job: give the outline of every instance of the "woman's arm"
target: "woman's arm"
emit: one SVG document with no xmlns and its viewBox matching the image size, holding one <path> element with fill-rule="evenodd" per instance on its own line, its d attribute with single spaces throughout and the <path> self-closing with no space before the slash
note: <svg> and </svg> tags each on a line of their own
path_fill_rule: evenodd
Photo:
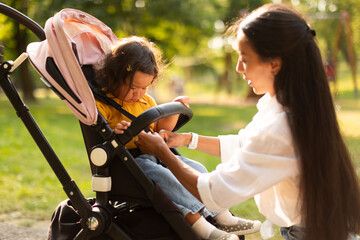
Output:
<svg viewBox="0 0 360 240">
<path fill-rule="evenodd" d="M 214 156 L 220 157 L 220 141 L 218 137 L 214 137 L 200 136 L 199 134 L 198 144 L 196 150 L 197 150 L 210 154 Z"/>
<path fill-rule="evenodd" d="M 139 139 L 134 143 L 139 147 L 141 151 L 147 154 L 157 156 L 160 160 L 166 164 L 169 169 L 174 175 L 188 191 L 201 201 L 199 193 L 197 187 L 197 180 L 200 174 L 200 173 L 186 164 L 174 155 L 159 134 L 155 133 L 154 134 L 142 132 L 138 134 Z"/>
<path fill-rule="evenodd" d="M 191 133 L 178 133 L 162 130 L 159 134 L 165 141 L 168 146 L 168 147 L 173 148 L 183 147 L 189 145 L 192 139 L 193 134 Z M 215 156 L 220 157 L 220 141 L 218 137 L 198 136 L 198 142 L 196 150 L 198 150 L 209 154 Z"/>
</svg>

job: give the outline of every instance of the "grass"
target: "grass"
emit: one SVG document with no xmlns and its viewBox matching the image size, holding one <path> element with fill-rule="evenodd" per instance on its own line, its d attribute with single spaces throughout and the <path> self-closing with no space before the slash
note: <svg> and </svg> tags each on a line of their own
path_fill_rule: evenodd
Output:
<svg viewBox="0 0 360 240">
<path fill-rule="evenodd" d="M 7 101 L 0 101 L 0 107 L 1 111 L 0 122 L 2 129 L 0 132 L 0 160 L 1 164 L 0 169 L 0 189 L 1 207 L 0 214 L 7 214 L 18 217 L 27 217 L 39 219 L 49 219 L 52 211 L 61 200 L 66 198 L 61 186 L 45 159 L 21 121 L 16 115 L 14 110 Z M 49 99 L 28 105 L 35 119 L 49 142 L 69 173 L 76 181 L 79 187 L 83 189 L 86 195 L 91 194 L 90 173 L 88 162 L 78 122 L 65 105 L 60 100 Z"/>
<path fill-rule="evenodd" d="M 67 198 L 59 182 L 32 138 L 4 96 L 0 94 L 0 129 L 0 217 L 5 216 L 11 218 L 27 218 L 37 220 L 50 219 L 53 210 L 62 200 Z M 36 103 L 28 103 L 31 113 L 66 169 L 77 184 L 86 197 L 94 196 L 91 189 L 91 176 L 87 156 L 78 121 L 65 104 L 58 99 L 48 98 L 42 98 Z M 257 110 L 254 104 L 240 104 L 236 105 L 222 104 L 204 103 L 192 104 L 194 118 L 179 131 L 182 132 L 195 131 L 200 134 L 214 136 L 221 134 L 237 133 L 240 128 L 245 127 Z M 342 93 L 336 100 L 337 110 L 342 131 L 353 158 L 358 175 L 360 176 L 360 101 L 351 98 L 351 84 L 338 85 L 348 87 L 338 90 Z M 258 219 L 264 222 L 265 218 L 258 212 L 253 199 L 251 199 L 230 209 L 235 215 L 251 219 Z M 220 159 L 199 152 L 182 148 L 178 150 L 184 155 L 202 163 L 210 170 L 214 170 Z M 247 239 L 260 239 L 260 234 L 247 235 Z M 282 239 L 276 230 L 276 236 L 272 239 Z"/>
</svg>

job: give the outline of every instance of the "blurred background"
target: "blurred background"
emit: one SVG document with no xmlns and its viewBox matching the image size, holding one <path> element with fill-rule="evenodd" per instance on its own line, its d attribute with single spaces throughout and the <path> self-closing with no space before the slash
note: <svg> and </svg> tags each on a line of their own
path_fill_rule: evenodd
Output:
<svg viewBox="0 0 360 240">
<path fill-rule="evenodd" d="M 253 97 L 252 91 L 234 70 L 237 56 L 234 47 L 234 37 L 224 36 L 225 28 L 237 17 L 242 16 L 263 4 L 271 1 L 265 0 L 121 0 L 3 0 L 2 2 L 18 10 L 31 18 L 43 27 L 46 20 L 63 8 L 75 8 L 86 12 L 96 17 L 108 25 L 119 38 L 131 35 L 138 35 L 147 37 L 161 48 L 166 59 L 170 64 L 163 79 L 159 80 L 157 90 L 161 86 L 167 90 L 160 93 L 152 92 L 160 102 L 177 95 L 187 94 L 194 100 L 205 100 L 203 94 L 212 95 L 211 101 L 228 101 L 229 96 L 239 101 Z M 317 33 L 317 39 L 323 55 L 325 65 L 334 88 L 334 94 L 339 94 L 336 74 L 339 60 L 345 63 L 351 76 L 352 89 L 351 93 L 355 98 L 358 94 L 356 79 L 356 57 L 360 50 L 360 2 L 356 0 L 273 0 L 291 5 L 305 15 Z M 24 27 L 0 14 L 0 44 L 5 45 L 5 60 L 14 59 L 24 51 L 29 42 L 37 41 L 36 37 Z M 38 79 L 38 75 L 29 66 L 24 64 L 15 79 L 16 84 L 23 93 L 25 99 L 35 100 L 44 86 Z"/>
<path fill-rule="evenodd" d="M 255 105 L 258 98 L 235 71 L 237 57 L 233 37 L 224 36 L 225 29 L 235 18 L 242 16 L 263 4 L 272 1 L 258 0 L 3 0 L 2 2 L 20 11 L 44 27 L 46 20 L 64 8 L 75 8 L 91 14 L 109 26 L 119 38 L 131 35 L 145 36 L 158 45 L 169 65 L 164 74 L 150 90 L 150 94 L 160 103 L 173 100 L 177 95 L 188 95 L 191 99 L 191 107 L 194 113 L 194 118 L 179 131 L 185 132 L 194 131 L 202 135 L 236 134 L 238 130 L 246 125 L 257 111 Z M 360 47 L 360 0 L 275 0 L 271 2 L 290 4 L 306 16 L 312 27 L 316 32 L 316 37 L 323 56 L 324 64 L 334 98 L 341 128 L 345 139 L 353 158 L 358 177 L 360 174 L 360 103 L 357 83 Z M 54 209 L 60 201 L 67 198 L 61 186 L 0 88 L 0 222 L 14 221 L 25 226 L 34 226 L 40 221 L 48 222 Z M 40 81 L 39 76 L 27 61 L 12 74 L 12 79 L 38 124 L 59 157 L 86 197 L 94 196 L 91 189 L 91 176 L 87 156 L 78 122 L 66 105 L 62 102 Z M 25 49 L 29 42 L 38 41 L 35 35 L 21 25 L 0 13 L 0 44 L 5 46 L 4 61 L 16 59 Z M 230 209 L 237 215 L 246 218 L 265 220 L 258 211 L 252 199 Z M 217 158 L 181 147 L 181 154 L 201 162 L 210 170 L 214 169 L 219 162 Z M 260 239 L 260 234 L 253 234 L 246 239 Z M 273 239 L 281 239 L 278 232 Z"/>
</svg>

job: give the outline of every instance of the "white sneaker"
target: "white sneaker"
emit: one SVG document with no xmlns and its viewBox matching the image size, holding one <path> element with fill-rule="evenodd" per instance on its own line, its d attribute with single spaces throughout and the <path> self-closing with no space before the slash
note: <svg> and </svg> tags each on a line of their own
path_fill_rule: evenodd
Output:
<svg viewBox="0 0 360 240">
<path fill-rule="evenodd" d="M 225 225 L 217 224 L 218 226 L 217 228 L 220 230 L 230 233 L 238 235 L 242 235 L 251 234 L 259 231 L 262 224 L 260 221 L 256 220 L 255 221 L 238 218 L 239 219 L 237 224 L 231 225 Z"/>
<path fill-rule="evenodd" d="M 238 236 L 237 236 L 234 234 L 225 232 L 218 229 L 216 229 L 212 231 L 208 239 L 205 240 L 238 240 L 239 240 Z M 206 239 L 202 239 L 204 240 Z"/>
</svg>

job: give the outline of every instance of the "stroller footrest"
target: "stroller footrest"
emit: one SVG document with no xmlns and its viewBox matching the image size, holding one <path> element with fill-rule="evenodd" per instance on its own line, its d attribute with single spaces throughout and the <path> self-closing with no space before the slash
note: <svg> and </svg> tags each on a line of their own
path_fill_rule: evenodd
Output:
<svg viewBox="0 0 360 240">
<path fill-rule="evenodd" d="M 111 177 L 97 176 L 96 175 L 92 177 L 92 188 L 94 192 L 109 192 L 111 189 Z"/>
</svg>

